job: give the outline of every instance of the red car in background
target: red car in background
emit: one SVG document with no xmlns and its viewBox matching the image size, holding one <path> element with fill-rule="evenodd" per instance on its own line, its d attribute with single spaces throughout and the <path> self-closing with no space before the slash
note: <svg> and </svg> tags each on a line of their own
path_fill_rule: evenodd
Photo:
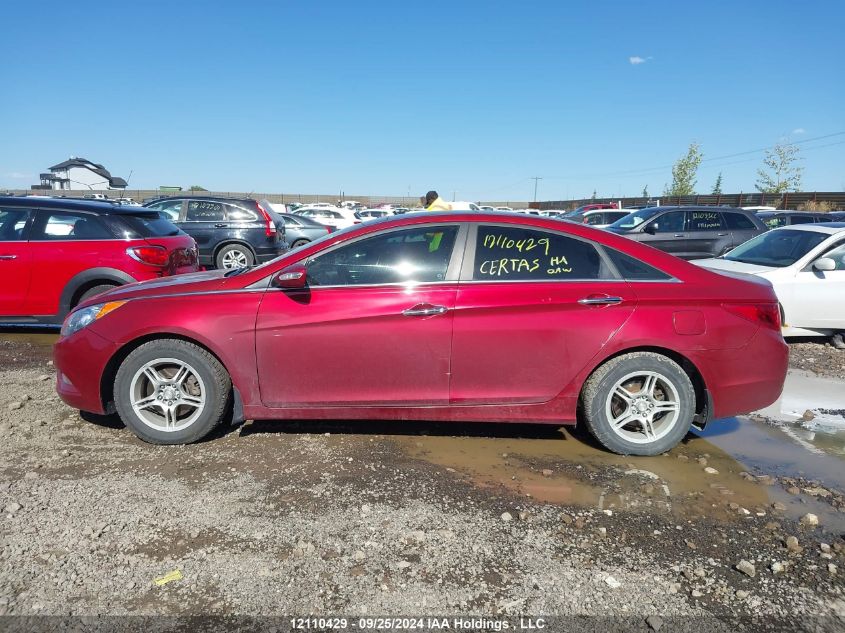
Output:
<svg viewBox="0 0 845 633">
<path fill-rule="evenodd" d="M 163 444 L 191 443 L 208 435 L 234 409 L 235 419 L 369 419 L 581 423 L 610 451 L 648 456 L 669 450 L 686 435 L 692 424 L 762 408 L 778 398 L 786 374 L 787 348 L 781 336 L 777 300 L 770 284 L 711 272 L 634 241 L 586 226 L 513 213 L 429 212 L 382 219 L 335 232 L 259 267 L 158 280 L 116 289 L 84 303 L 68 316 L 54 350 L 59 396 L 71 406 L 100 414 L 116 410 L 128 427 L 144 441 Z"/>
<path fill-rule="evenodd" d="M 123 206 L 112 203 L 70 199 L 31 197 L 0 197 L 0 324 L 60 324 L 65 315 L 78 304 L 97 294 L 124 284 L 198 270 L 196 246 L 194 240 L 156 212 L 136 206 Z"/>
</svg>

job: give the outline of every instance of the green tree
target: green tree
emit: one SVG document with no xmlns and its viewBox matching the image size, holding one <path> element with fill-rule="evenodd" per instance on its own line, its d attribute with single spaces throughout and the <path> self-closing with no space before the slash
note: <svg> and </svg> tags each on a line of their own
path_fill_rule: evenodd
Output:
<svg viewBox="0 0 845 633">
<path fill-rule="evenodd" d="M 722 184 L 722 172 L 719 172 L 718 176 L 712 190 L 711 194 L 719 195 L 723 193 L 721 188 Z"/>
<path fill-rule="evenodd" d="M 699 144 L 694 142 L 690 144 L 686 154 L 677 161 L 672 168 L 672 184 L 664 189 L 664 195 L 673 196 L 685 196 L 695 194 L 695 190 L 697 171 L 702 159 L 702 155 Z"/>
<path fill-rule="evenodd" d="M 192 185 L 189 189 L 189 191 L 209 191 L 206 189 L 198 185 Z"/>
<path fill-rule="evenodd" d="M 597 190 L 596 192 L 595 188 L 592 194 L 591 200 L 594 201 L 597 199 Z"/>
<path fill-rule="evenodd" d="M 648 190 L 648 185 L 644 186 L 642 193 L 642 196 L 647 199 L 650 197 Z"/>
<path fill-rule="evenodd" d="M 803 168 L 796 165 L 797 161 L 800 160 L 798 147 L 791 144 L 778 144 L 766 151 L 766 155 L 763 162 L 764 167 L 757 170 L 758 179 L 755 186 L 759 192 L 780 194 L 790 191 L 800 191 Z"/>
</svg>

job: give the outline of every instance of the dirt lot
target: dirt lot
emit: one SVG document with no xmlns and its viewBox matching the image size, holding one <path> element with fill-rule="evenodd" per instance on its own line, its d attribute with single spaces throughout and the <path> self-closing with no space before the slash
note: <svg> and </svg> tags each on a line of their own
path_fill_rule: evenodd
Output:
<svg viewBox="0 0 845 633">
<path fill-rule="evenodd" d="M 114 419 L 86 421 L 56 399 L 43 340 L 8 337 L 0 342 L 0 615 L 44 615 L 397 616 L 404 615 L 565 616 L 610 615 L 614 620 L 558 620 L 556 630 L 625 624 L 632 630 L 736 630 L 738 617 L 749 631 L 785 626 L 792 630 L 845 630 L 845 501 L 842 490 L 789 468 L 767 471 L 740 460 L 711 439 L 691 434 L 684 444 L 662 457 L 636 459 L 608 455 L 581 435 L 546 426 L 254 422 L 193 447 L 157 447 L 140 443 Z M 795 348 L 797 366 L 809 359 L 827 375 L 843 377 L 843 355 L 817 346 Z M 176 570 L 181 577 L 159 585 L 154 580 Z M 290 629 L 287 620 L 276 622 L 277 631 Z"/>
</svg>

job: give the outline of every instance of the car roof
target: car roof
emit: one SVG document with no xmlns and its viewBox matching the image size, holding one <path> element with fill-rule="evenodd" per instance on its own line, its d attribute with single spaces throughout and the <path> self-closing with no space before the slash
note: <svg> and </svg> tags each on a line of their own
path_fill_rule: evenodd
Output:
<svg viewBox="0 0 845 633">
<path fill-rule="evenodd" d="M 845 222 L 830 222 L 828 223 L 823 223 L 801 224 L 779 227 L 771 230 L 772 231 L 793 230 L 825 233 L 833 235 L 845 231 Z"/>
<path fill-rule="evenodd" d="M 21 196 L 10 197 L 0 196 L 0 206 L 11 207 L 35 207 L 45 209 L 55 209 L 87 211 L 109 214 L 125 214 L 154 213 L 155 211 L 146 207 L 134 205 L 123 205 L 113 201 L 88 199 Z"/>
</svg>

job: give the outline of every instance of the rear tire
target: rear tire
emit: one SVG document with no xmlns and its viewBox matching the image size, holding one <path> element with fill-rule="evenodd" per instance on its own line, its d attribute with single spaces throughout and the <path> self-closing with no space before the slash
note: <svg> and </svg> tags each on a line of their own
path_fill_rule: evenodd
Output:
<svg viewBox="0 0 845 633">
<path fill-rule="evenodd" d="M 125 425 L 143 441 L 155 444 L 185 444 L 198 441 L 210 434 L 223 421 L 231 398 L 232 386 L 228 373 L 219 361 L 205 349 L 186 341 L 169 339 L 160 339 L 143 344 L 131 352 L 119 367 L 115 380 L 114 399 L 117 411 Z"/>
<path fill-rule="evenodd" d="M 666 452 L 678 444 L 689 431 L 695 412 L 696 400 L 692 382 L 684 370 L 668 357 L 653 352 L 633 352 L 612 359 L 594 371 L 585 384 L 581 394 L 582 409 L 586 426 L 595 439 L 612 452 L 625 455 L 656 455 Z"/>
<path fill-rule="evenodd" d="M 90 298 L 117 287 L 115 284 L 101 284 L 88 289 L 82 293 L 77 301 L 71 307 L 71 309 Z"/>
<path fill-rule="evenodd" d="M 310 240 L 304 239 L 299 239 L 295 241 L 294 241 L 292 245 L 291 244 L 291 249 L 296 249 L 301 247 L 310 242 Z"/>
<path fill-rule="evenodd" d="M 246 246 L 239 244 L 230 244 L 221 248 L 218 252 L 215 259 L 215 264 L 218 269 L 230 269 L 247 267 L 254 265 L 254 256 L 251 250 Z"/>
</svg>

